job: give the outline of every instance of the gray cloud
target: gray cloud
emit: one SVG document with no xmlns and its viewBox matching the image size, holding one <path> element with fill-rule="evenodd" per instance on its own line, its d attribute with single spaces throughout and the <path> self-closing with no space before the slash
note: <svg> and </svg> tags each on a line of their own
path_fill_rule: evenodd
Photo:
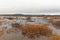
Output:
<svg viewBox="0 0 60 40">
<path fill-rule="evenodd" d="M 0 13 L 60 13 L 60 1 L 58 0 L 52 0 L 54 1 L 50 0 L 1 0 L 3 1 L 0 0 Z"/>
</svg>

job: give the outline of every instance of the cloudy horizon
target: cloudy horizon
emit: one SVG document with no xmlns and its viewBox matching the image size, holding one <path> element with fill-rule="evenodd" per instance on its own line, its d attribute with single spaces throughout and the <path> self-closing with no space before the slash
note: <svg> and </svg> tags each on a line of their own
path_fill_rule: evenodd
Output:
<svg viewBox="0 0 60 40">
<path fill-rule="evenodd" d="M 43 14 L 47 13 L 45 14 L 50 13 L 48 14 L 54 13 L 52 14 L 60 13 L 60 0 L 0 0 L 0 15 L 2 12 L 2 14 L 6 13 L 10 14 L 8 13 L 16 13 L 14 14 L 18 13 L 22 14 L 20 13 L 24 14 L 22 13 L 26 14 L 24 13 L 29 13 L 32 14 L 30 13 L 34 14 L 40 13 L 39 14 L 43 13 L 41 14 L 45 13 Z"/>
</svg>

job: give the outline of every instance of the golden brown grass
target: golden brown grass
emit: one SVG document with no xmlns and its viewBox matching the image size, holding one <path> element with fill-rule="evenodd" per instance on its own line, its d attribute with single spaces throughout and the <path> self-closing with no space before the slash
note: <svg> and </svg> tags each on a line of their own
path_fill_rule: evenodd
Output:
<svg viewBox="0 0 60 40">
<path fill-rule="evenodd" d="M 0 19 L 0 23 L 4 22 L 5 20 Z"/>
<path fill-rule="evenodd" d="M 52 31 L 49 27 L 48 29 L 48 26 L 42 25 L 37 25 L 33 24 L 33 25 L 24 26 L 22 29 L 22 34 L 30 38 L 40 37 L 38 36 L 42 35 L 44 36 L 48 36 L 52 35 Z"/>
<path fill-rule="evenodd" d="M 4 33 L 4 31 L 0 29 L 0 35 L 1 37 Z"/>
<path fill-rule="evenodd" d="M 58 35 L 53 35 L 52 38 L 52 40 L 60 40 L 60 36 Z"/>
</svg>

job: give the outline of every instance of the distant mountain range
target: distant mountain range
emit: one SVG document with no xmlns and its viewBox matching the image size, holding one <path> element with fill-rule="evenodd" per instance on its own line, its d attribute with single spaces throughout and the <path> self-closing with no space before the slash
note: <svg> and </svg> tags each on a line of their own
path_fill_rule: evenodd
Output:
<svg viewBox="0 0 60 40">
<path fill-rule="evenodd" d="M 25 14 L 0 14 L 0 16 L 23 16 Z"/>
<path fill-rule="evenodd" d="M 0 16 L 60 16 L 60 15 L 30 15 L 18 14 L 0 14 Z"/>
</svg>

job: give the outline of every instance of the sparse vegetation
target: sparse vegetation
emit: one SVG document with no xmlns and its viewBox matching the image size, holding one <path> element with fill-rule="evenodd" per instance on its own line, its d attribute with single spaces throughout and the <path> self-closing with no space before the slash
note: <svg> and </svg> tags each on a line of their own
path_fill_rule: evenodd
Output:
<svg viewBox="0 0 60 40">
<path fill-rule="evenodd" d="M 26 19 L 27 21 L 31 21 L 31 17 L 27 17 Z"/>
<path fill-rule="evenodd" d="M 5 22 L 5 20 L 0 19 L 0 23 Z"/>
<path fill-rule="evenodd" d="M 5 32 L 9 33 L 16 32 L 14 33 L 19 32 L 19 29 L 15 28 L 11 28 L 9 29 Z"/>
<path fill-rule="evenodd" d="M 4 33 L 4 30 L 1 30 L 0 28 L 0 35 L 1 37 Z"/>
<path fill-rule="evenodd" d="M 40 18 L 37 17 L 35 15 L 36 19 L 34 17 L 32 18 L 32 16 L 27 16 L 25 17 L 25 16 L 12 16 L 12 17 L 11 16 L 6 16 L 6 17 L 5 16 L 2 16 L 0 17 L 0 38 L 1 40 L 37 40 L 38 39 L 38 40 L 40 40 L 41 37 L 41 40 L 51 40 L 52 39 L 52 40 L 60 40 L 60 35 L 59 34 L 60 32 L 59 31 L 60 31 L 59 27 L 60 28 L 59 26 L 60 26 L 60 17 L 59 18 L 56 18 L 54 17 L 53 19 L 52 17 L 51 18 L 50 17 L 47 19 L 47 16 L 45 16 L 41 18 L 42 19 L 42 21 L 40 20 Z M 56 29 L 55 31 L 53 28 L 55 27 Z M 52 29 L 49 28 L 50 26 L 51 25 L 51 27 Z M 58 34 L 58 35 L 54 35 L 54 34 Z M 46 21 L 44 21 L 44 18 Z M 50 22 L 51 24 L 49 24 Z M 54 27 L 52 27 L 53 25 Z M 23 36 L 25 37 L 23 38 Z M 53 34 L 52 34 L 53 31 Z M 37 38 L 37 39 L 34 39 Z M 33 19 L 31 20 L 31 19 Z M 49 27 L 48 26 L 49 25 Z M 23 34 L 21 35 L 21 34 Z M 21 24 L 20 24 L 21 23 Z M 52 24 L 52 25 L 51 24 Z M 53 30 L 52 30 L 53 29 Z M 59 30 L 58 29 L 59 29 Z M 28 38 L 27 38 L 28 37 Z"/>
<path fill-rule="evenodd" d="M 12 20 L 16 18 L 9 17 L 11 18 L 7 18 L 7 19 Z"/>
<path fill-rule="evenodd" d="M 17 28 L 22 28 L 20 27 L 23 26 L 18 23 L 14 23 L 13 22 L 12 27 Z"/>
</svg>

